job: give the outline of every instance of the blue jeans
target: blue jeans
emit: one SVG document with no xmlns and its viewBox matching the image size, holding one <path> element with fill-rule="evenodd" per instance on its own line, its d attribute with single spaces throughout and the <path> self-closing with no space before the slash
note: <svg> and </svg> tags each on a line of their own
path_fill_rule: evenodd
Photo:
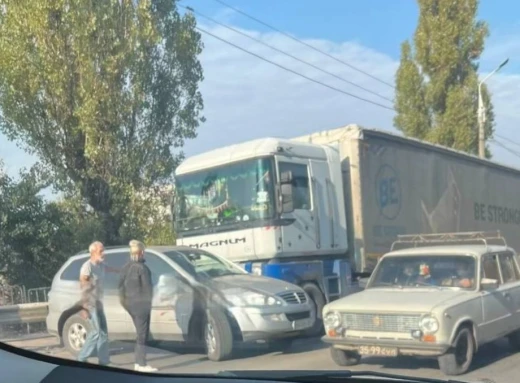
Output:
<svg viewBox="0 0 520 383">
<path fill-rule="evenodd" d="M 103 308 L 102 304 L 98 304 L 95 310 L 89 310 L 90 317 L 89 322 L 92 330 L 88 332 L 85 342 L 77 358 L 78 361 L 85 362 L 97 349 L 97 354 L 100 365 L 107 365 L 110 363 L 108 334 L 106 317 Z"/>
</svg>

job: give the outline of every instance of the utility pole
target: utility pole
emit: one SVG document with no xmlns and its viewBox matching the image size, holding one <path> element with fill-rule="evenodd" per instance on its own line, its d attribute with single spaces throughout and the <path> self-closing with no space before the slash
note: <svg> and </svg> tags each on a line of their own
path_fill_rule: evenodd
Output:
<svg viewBox="0 0 520 383">
<path fill-rule="evenodd" d="M 485 158 L 485 127 L 486 109 L 483 101 L 481 89 L 484 82 L 497 72 L 507 64 L 509 60 L 508 57 L 505 61 L 500 64 L 497 68 L 487 75 L 484 79 L 479 82 L 478 87 L 478 108 L 477 112 L 478 122 L 478 133 L 479 145 L 478 150 L 480 158 Z"/>
</svg>

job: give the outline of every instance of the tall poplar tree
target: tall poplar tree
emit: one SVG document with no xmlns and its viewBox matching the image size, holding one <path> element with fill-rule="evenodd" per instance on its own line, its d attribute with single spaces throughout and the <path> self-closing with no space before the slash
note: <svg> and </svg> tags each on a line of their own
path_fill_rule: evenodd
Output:
<svg viewBox="0 0 520 383">
<path fill-rule="evenodd" d="M 401 63 L 396 75 L 396 89 L 395 108 L 397 112 L 394 122 L 395 126 L 406 135 L 474 154 L 478 153 L 478 126 L 477 117 L 478 95 L 478 60 L 483 52 L 485 39 L 488 35 L 488 29 L 485 22 L 476 20 L 478 0 L 455 1 L 451 0 L 418 0 L 420 15 L 413 42 L 405 41 L 401 48 Z M 487 106 L 485 132 L 486 140 L 493 136 L 494 114 L 488 90 L 484 85 L 482 89 L 484 102 Z M 486 155 L 490 158 L 490 153 L 486 149 Z"/>
</svg>

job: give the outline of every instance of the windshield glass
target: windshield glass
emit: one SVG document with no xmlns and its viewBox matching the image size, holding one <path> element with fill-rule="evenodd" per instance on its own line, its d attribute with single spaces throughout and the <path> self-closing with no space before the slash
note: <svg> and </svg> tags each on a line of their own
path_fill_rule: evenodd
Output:
<svg viewBox="0 0 520 383">
<path fill-rule="evenodd" d="M 520 5 L 520 0 L 332 0 L 324 2 L 293 0 L 0 0 L 0 341 L 55 357 L 157 374 L 217 373 L 232 370 L 320 370 L 385 372 L 431 378 L 492 379 L 497 383 L 516 381 L 520 364 L 520 215 Z M 0 369 L 0 383 L 11 380 Z"/>
<path fill-rule="evenodd" d="M 228 262 L 227 262 L 212 254 L 198 250 L 177 250 L 164 252 L 164 254 L 175 262 L 185 270 L 192 275 L 204 276 L 212 278 L 228 275 L 243 274 L 246 272 L 241 269 Z"/>
<path fill-rule="evenodd" d="M 475 288 L 475 261 L 472 257 L 466 256 L 424 256 L 393 256 L 384 258 L 377 267 L 370 283 L 369 288 L 382 287 L 405 287 L 418 288 L 435 286 L 448 287 L 453 287 L 465 289 L 471 289 Z"/>
<path fill-rule="evenodd" d="M 177 230 L 184 231 L 240 223 L 244 222 L 249 223 L 274 217 L 275 210 L 272 165 L 272 158 L 262 158 L 243 161 L 190 174 L 176 176 L 176 183 L 177 203 L 176 210 Z"/>
</svg>

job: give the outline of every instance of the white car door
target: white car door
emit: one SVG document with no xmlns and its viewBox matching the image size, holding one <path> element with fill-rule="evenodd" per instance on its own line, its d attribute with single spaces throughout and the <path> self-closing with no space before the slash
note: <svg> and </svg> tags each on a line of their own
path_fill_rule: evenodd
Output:
<svg viewBox="0 0 520 383">
<path fill-rule="evenodd" d="M 498 280 L 499 284 L 498 288 L 490 290 L 481 291 L 482 308 L 483 320 L 478 330 L 480 342 L 487 342 L 498 338 L 507 334 L 513 325 L 514 318 L 510 303 L 508 303 L 508 295 L 510 295 L 510 286 L 502 282 L 501 274 L 499 270 L 498 254 L 489 254 L 482 257 L 482 274 L 483 278 Z"/>
<path fill-rule="evenodd" d="M 506 304 L 510 311 L 511 315 L 511 319 L 510 330 L 513 331 L 520 328 L 520 272 L 517 264 L 515 260 L 515 255 L 511 252 L 505 252 L 499 254 L 500 269 L 502 277 L 504 288 L 503 290 Z"/>
</svg>

